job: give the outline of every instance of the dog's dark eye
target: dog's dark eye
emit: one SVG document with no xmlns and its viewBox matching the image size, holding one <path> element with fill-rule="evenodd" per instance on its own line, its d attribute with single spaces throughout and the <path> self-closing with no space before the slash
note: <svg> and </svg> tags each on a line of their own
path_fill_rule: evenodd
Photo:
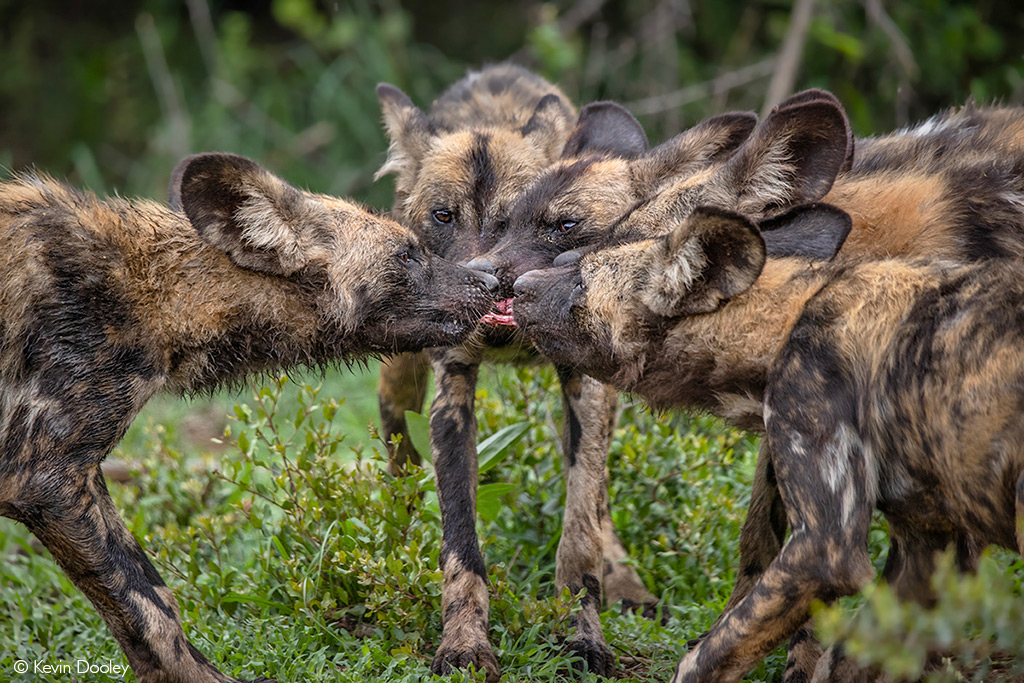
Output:
<svg viewBox="0 0 1024 683">
<path fill-rule="evenodd" d="M 562 232 L 566 232 L 574 228 L 579 222 L 574 220 L 568 219 L 563 219 L 556 222 L 556 227 L 558 231 Z"/>
<path fill-rule="evenodd" d="M 433 218 L 437 223 L 444 224 L 450 224 L 455 216 L 452 211 L 445 209 L 436 209 L 431 212 Z"/>
</svg>

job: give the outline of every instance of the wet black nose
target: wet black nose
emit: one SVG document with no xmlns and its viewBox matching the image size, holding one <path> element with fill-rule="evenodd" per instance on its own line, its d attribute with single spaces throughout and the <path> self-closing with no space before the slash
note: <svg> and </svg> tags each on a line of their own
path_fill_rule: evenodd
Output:
<svg viewBox="0 0 1024 683">
<path fill-rule="evenodd" d="M 581 258 L 582 254 L 577 251 L 567 251 L 561 253 L 553 260 L 552 265 L 555 267 L 571 264 L 577 262 Z"/>
<path fill-rule="evenodd" d="M 530 271 L 518 277 L 514 283 L 513 288 L 513 292 L 516 297 L 521 296 L 535 290 L 537 282 L 535 276 L 533 275 L 534 271 Z"/>
<path fill-rule="evenodd" d="M 473 270 L 493 275 L 495 271 L 494 263 L 490 259 L 483 257 L 478 257 L 465 264 L 464 266 Z"/>
<path fill-rule="evenodd" d="M 497 296 L 500 286 L 498 278 L 488 272 L 473 269 L 475 274 L 481 279 L 491 296 Z"/>
</svg>

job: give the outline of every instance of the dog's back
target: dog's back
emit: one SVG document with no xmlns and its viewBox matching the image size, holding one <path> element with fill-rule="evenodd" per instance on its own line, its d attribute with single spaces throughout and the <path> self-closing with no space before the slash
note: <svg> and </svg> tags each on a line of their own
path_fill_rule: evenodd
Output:
<svg viewBox="0 0 1024 683">
<path fill-rule="evenodd" d="M 474 128 L 496 127 L 512 129 L 526 125 L 536 106 L 546 96 L 555 94 L 567 108 L 572 109 L 572 104 L 558 88 L 540 76 L 511 63 L 502 63 L 472 72 L 446 89 L 431 105 L 427 115 L 449 132 Z"/>
<path fill-rule="evenodd" d="M 852 171 L 840 175 L 824 200 L 838 205 L 850 214 L 855 224 L 843 252 L 882 255 L 922 255 L 971 260 L 1024 255 L 1024 107 L 967 107 L 943 113 L 914 127 L 883 136 L 858 141 Z"/>
</svg>

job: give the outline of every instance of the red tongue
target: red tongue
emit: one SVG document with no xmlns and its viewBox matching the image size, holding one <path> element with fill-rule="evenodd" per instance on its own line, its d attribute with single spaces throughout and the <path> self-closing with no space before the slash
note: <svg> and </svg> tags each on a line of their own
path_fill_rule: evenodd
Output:
<svg viewBox="0 0 1024 683">
<path fill-rule="evenodd" d="M 516 326 L 513 316 L 512 305 L 513 300 L 509 298 L 504 300 L 498 301 L 495 305 L 497 312 L 492 311 L 487 313 L 480 319 L 482 323 L 500 326 Z"/>
</svg>

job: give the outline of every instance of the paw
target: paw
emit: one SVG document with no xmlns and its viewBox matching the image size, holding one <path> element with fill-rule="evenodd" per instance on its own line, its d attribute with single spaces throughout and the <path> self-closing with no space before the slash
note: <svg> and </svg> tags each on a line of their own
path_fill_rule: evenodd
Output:
<svg viewBox="0 0 1024 683">
<path fill-rule="evenodd" d="M 660 617 L 658 608 L 659 604 L 658 600 L 652 596 L 650 600 L 643 601 L 638 603 L 628 599 L 623 599 L 621 605 L 622 614 L 629 612 L 633 612 L 638 613 L 642 616 L 653 621 L 658 620 L 662 626 L 666 625 L 668 621 L 668 615 L 667 610 L 661 612 Z"/>
<path fill-rule="evenodd" d="M 574 663 L 574 665 L 605 677 L 615 677 L 616 672 L 614 655 L 606 643 L 585 637 L 577 637 L 566 641 L 564 645 L 567 654 L 579 657 L 583 661 Z"/>
<path fill-rule="evenodd" d="M 431 672 L 438 675 L 450 675 L 454 670 L 467 668 L 472 664 L 478 672 L 482 670 L 486 672 L 485 683 L 498 683 L 500 676 L 500 668 L 493 650 L 489 644 L 483 643 L 464 648 L 449 647 L 442 643 L 431 664 Z"/>
</svg>

